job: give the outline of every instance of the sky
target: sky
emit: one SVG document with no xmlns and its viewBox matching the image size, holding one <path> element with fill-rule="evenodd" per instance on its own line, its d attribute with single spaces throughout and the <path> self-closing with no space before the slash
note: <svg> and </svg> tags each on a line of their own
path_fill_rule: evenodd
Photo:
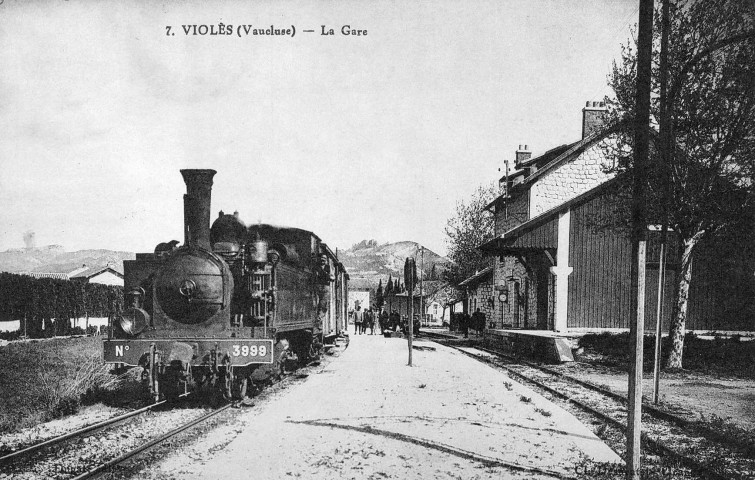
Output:
<svg viewBox="0 0 755 480">
<path fill-rule="evenodd" d="M 238 212 L 243 220 L 310 229 L 332 247 L 344 249 L 361 240 L 416 241 L 443 255 L 447 250 L 444 228 L 457 203 L 469 198 L 478 185 L 496 183 L 520 143 L 529 145 L 534 155 L 581 137 L 582 106 L 611 94 L 606 78 L 637 18 L 637 0 L 571 1 L 285 1 L 34 1 L 0 0 L 0 250 L 24 247 L 23 233 L 34 231 L 37 245 L 60 244 L 70 251 L 93 248 L 151 253 L 157 243 L 183 238 L 182 168 L 215 168 L 212 211 Z M 238 27 L 296 29 L 293 36 L 248 36 Z M 217 31 L 221 22 L 231 35 L 186 35 L 183 26 L 214 25 Z M 344 24 L 367 35 L 342 35 Z"/>
</svg>

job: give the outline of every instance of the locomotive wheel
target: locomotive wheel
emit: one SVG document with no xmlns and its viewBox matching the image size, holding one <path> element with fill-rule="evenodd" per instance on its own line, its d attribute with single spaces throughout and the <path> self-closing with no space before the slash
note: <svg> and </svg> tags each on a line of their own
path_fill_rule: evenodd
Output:
<svg viewBox="0 0 755 480">
<path fill-rule="evenodd" d="M 321 350 L 314 341 L 310 346 L 308 354 L 308 357 L 306 361 L 308 363 L 316 362 L 320 360 L 321 358 Z"/>
<path fill-rule="evenodd" d="M 179 400 L 179 396 L 183 393 L 186 387 L 184 369 L 178 365 L 171 365 L 165 369 L 165 372 L 159 376 L 159 380 L 165 400 L 169 402 L 176 402 Z"/>
<path fill-rule="evenodd" d="M 232 367 L 229 366 L 225 368 L 225 372 L 222 377 L 219 385 L 224 399 L 230 401 L 232 398 L 232 383 L 233 376 Z"/>
<path fill-rule="evenodd" d="M 239 400 L 243 400 L 246 396 L 247 392 L 248 380 L 246 373 L 241 374 L 236 376 L 235 381 L 234 390 L 234 394 L 235 399 Z"/>
<path fill-rule="evenodd" d="M 207 368 L 196 368 L 192 370 L 192 375 L 194 384 L 195 398 L 200 402 L 212 402 L 212 397 L 214 390 L 214 383 L 212 380 L 212 376 Z"/>
<path fill-rule="evenodd" d="M 284 375 L 285 371 L 285 363 L 288 356 L 288 342 L 284 340 L 276 342 L 274 349 L 274 362 L 271 366 L 270 375 L 270 380 L 273 382 L 279 381 Z"/>
</svg>

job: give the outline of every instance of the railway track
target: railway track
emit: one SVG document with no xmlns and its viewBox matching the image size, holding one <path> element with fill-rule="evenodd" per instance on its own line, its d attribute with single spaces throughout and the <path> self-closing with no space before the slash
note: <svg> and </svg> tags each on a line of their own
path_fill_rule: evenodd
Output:
<svg viewBox="0 0 755 480">
<path fill-rule="evenodd" d="M 175 436 L 193 427 L 210 419 L 234 406 L 230 403 L 226 405 L 183 424 L 176 428 L 134 448 L 113 459 L 95 466 L 84 472 L 71 478 L 71 480 L 84 480 L 96 477 L 138 455 Z"/>
<path fill-rule="evenodd" d="M 648 405 L 643 405 L 643 430 L 642 439 L 645 450 L 670 460 L 673 464 L 682 465 L 692 478 L 716 479 L 734 479 L 755 478 L 755 458 L 738 451 L 735 447 L 713 439 L 713 435 L 704 435 L 697 429 L 693 429 L 688 421 Z M 596 419 L 623 437 L 627 421 L 626 398 L 603 388 L 561 373 L 550 368 L 524 361 L 493 350 L 451 345 L 447 342 L 450 338 L 444 335 L 430 334 L 435 340 L 476 359 L 506 370 L 512 377 L 535 386 L 563 402 L 572 405 L 592 419 Z M 613 436 L 611 443 L 616 444 L 615 436 L 602 427 L 599 436 L 607 441 Z M 611 446 L 618 451 L 623 451 L 623 445 Z"/>
<path fill-rule="evenodd" d="M 166 404 L 165 400 L 144 407 L 70 432 L 23 448 L 0 457 L 0 465 L 5 465 L 32 455 L 42 450 L 52 447 L 90 435 L 102 430 L 108 427 L 117 425 L 135 417 L 146 413 Z M 184 394 L 179 397 L 184 397 L 189 394 Z"/>
<path fill-rule="evenodd" d="M 147 415 L 166 402 L 159 402 L 149 406 L 66 434 L 28 447 L 3 457 L 0 470 L 14 478 L 24 479 L 51 478 L 62 480 L 94 478 L 137 455 L 152 448 L 184 431 L 210 419 L 232 407 L 230 403 L 222 407 L 209 411 L 202 409 L 198 414 L 195 408 L 178 408 L 160 412 L 155 415 Z"/>
</svg>

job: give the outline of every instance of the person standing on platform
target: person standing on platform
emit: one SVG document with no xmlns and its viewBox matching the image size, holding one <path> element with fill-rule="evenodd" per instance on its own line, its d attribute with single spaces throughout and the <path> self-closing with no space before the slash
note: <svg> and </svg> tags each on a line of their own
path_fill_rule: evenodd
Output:
<svg viewBox="0 0 755 480">
<path fill-rule="evenodd" d="M 380 330 L 381 334 L 386 330 L 388 330 L 390 324 L 389 315 L 387 311 L 383 310 L 380 315 Z"/>
<path fill-rule="evenodd" d="M 367 312 L 367 320 L 365 326 L 365 334 L 368 327 L 370 330 L 370 335 L 374 335 L 375 315 L 371 307 Z"/>
<path fill-rule="evenodd" d="M 400 324 L 400 316 L 397 311 L 397 310 L 394 309 L 392 313 L 390 315 L 390 324 L 389 328 L 395 332 Z"/>
<path fill-rule="evenodd" d="M 361 334 L 364 320 L 364 313 L 361 309 L 360 305 L 355 306 L 354 316 L 355 330 L 355 334 Z"/>
<path fill-rule="evenodd" d="M 364 310 L 364 318 L 362 326 L 362 334 L 367 334 L 367 330 L 372 314 L 370 307 Z"/>
<path fill-rule="evenodd" d="M 370 316 L 369 321 L 367 325 L 370 329 L 370 335 L 374 335 L 374 328 L 376 320 L 376 313 L 373 307 L 370 310 Z"/>
<path fill-rule="evenodd" d="M 464 338 L 468 338 L 469 327 L 470 321 L 471 320 L 469 315 L 465 313 L 461 315 L 460 321 L 460 325 L 461 333 L 465 334 L 464 335 Z"/>
<path fill-rule="evenodd" d="M 473 312 L 472 319 L 472 324 L 473 328 L 477 330 L 478 335 L 480 335 L 485 326 L 486 318 L 485 314 L 481 312 L 478 307 L 474 313 Z"/>
</svg>

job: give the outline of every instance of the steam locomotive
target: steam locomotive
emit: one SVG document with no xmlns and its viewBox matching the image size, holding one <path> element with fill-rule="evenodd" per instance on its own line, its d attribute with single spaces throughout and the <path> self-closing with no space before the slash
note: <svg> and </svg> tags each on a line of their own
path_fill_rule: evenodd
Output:
<svg viewBox="0 0 755 480">
<path fill-rule="evenodd" d="M 263 224 L 247 226 L 240 220 L 237 212 L 231 215 L 221 212 L 210 228 L 210 204 L 214 170 L 180 170 L 188 190 L 184 198 L 184 245 L 179 247 L 177 241 L 159 244 L 153 253 L 138 253 L 135 260 L 124 261 L 125 310 L 114 322 L 104 345 L 104 360 L 118 371 L 143 366 L 142 377 L 154 400 L 176 398 L 183 392 L 194 389 L 220 393 L 227 398 L 243 398 L 251 384 L 273 379 L 303 363 L 311 360 L 347 336 L 347 273 L 330 248 L 311 232 L 296 228 L 286 228 Z"/>
</svg>

